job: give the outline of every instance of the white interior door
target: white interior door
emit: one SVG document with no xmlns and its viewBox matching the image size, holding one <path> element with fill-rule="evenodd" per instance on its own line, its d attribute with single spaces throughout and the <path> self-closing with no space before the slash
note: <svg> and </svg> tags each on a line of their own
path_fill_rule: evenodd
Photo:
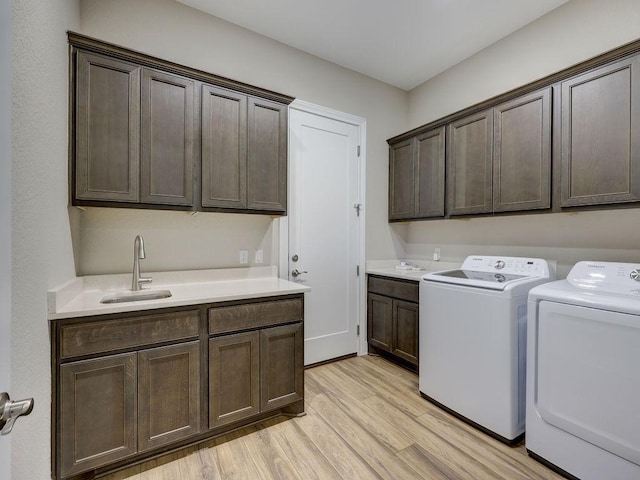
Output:
<svg viewBox="0 0 640 480">
<path fill-rule="evenodd" d="M 308 107 L 293 104 L 290 110 L 290 171 L 289 234 L 288 263 L 289 280 L 306 284 L 312 289 L 305 297 L 305 366 L 358 352 L 358 331 L 361 284 L 357 269 L 361 259 L 361 239 L 364 216 L 356 206 L 361 204 L 362 159 L 359 155 L 362 124 L 335 117 L 323 110 L 321 114 Z"/>
<path fill-rule="evenodd" d="M 10 179 L 11 169 L 10 165 L 11 113 L 11 21 L 12 13 L 10 0 L 0 0 L 0 392 L 9 392 L 10 382 L 10 340 L 11 324 L 10 320 L 11 308 L 10 288 L 11 276 L 11 220 L 10 210 L 11 206 Z M 0 479 L 11 479 L 10 460 L 10 436 L 0 436 Z"/>
</svg>

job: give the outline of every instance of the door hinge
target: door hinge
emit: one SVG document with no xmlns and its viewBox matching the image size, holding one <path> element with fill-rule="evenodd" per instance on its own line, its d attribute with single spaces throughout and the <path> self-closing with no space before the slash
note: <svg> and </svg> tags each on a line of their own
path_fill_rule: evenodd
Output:
<svg viewBox="0 0 640 480">
<path fill-rule="evenodd" d="M 358 264 L 356 267 L 356 272 L 357 276 L 360 276 L 360 268 Z"/>
<path fill-rule="evenodd" d="M 357 325 L 357 336 L 360 336 L 360 325 Z"/>
<path fill-rule="evenodd" d="M 359 144 L 357 147 L 357 157 L 360 157 L 361 153 L 361 147 Z"/>
</svg>

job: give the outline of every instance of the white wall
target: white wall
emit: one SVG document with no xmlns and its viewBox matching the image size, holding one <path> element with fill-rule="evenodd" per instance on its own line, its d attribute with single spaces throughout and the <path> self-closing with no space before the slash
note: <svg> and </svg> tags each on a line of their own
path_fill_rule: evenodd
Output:
<svg viewBox="0 0 640 480">
<path fill-rule="evenodd" d="M 411 91 L 409 97 L 409 121 L 411 129 L 568 67 L 621 45 L 640 38 L 640 3 L 636 0 L 617 0 L 613 2 L 598 0 L 573 0 Z M 631 262 L 640 261 L 640 211 L 636 209 L 611 211 L 515 216 L 466 220 L 442 220 L 409 223 L 403 236 L 407 257 L 429 258 L 435 247 L 441 248 L 444 257 L 461 258 L 469 254 L 488 254 L 541 256 L 559 261 L 559 274 L 563 277 L 576 261 L 587 259 Z"/>
<path fill-rule="evenodd" d="M 380 193 L 387 190 L 388 161 L 386 139 L 407 127 L 407 93 L 403 91 L 274 41 L 171 0 L 115 0 L 111 1 L 85 0 L 81 2 L 81 33 L 156 56 L 295 97 L 367 119 L 367 233 L 369 258 L 385 258 L 404 254 L 402 242 L 387 223 L 387 199 Z M 145 260 L 145 268 L 152 270 L 237 266 L 239 245 L 250 250 L 265 248 L 265 263 L 277 264 L 277 241 L 269 217 L 202 213 L 192 218 L 181 212 L 139 212 L 122 210 L 116 213 L 103 209 L 89 209 L 80 215 L 78 230 L 73 232 L 79 274 L 130 270 L 130 249 L 135 235 L 146 231 L 145 244 L 158 249 Z"/>
<path fill-rule="evenodd" d="M 10 302 L 11 288 L 11 165 L 10 159 L 11 151 L 11 23 L 12 0 L 0 0 L 0 328 L 3 333 L 11 330 L 11 306 Z M 2 334 L 0 338 L 0 392 L 7 391 L 11 396 L 10 381 L 10 335 Z M 10 454 L 11 436 L 2 436 L 0 440 L 0 478 L 5 479 L 10 478 Z"/>
<path fill-rule="evenodd" d="M 36 405 L 32 414 L 21 419 L 12 433 L 12 479 L 50 479 L 50 349 L 46 303 L 46 293 L 48 289 L 74 276 L 74 269 L 67 196 L 68 51 L 65 32 L 68 28 L 77 29 L 79 24 L 79 0 L 59 0 L 51 3 L 38 0 L 15 0 L 13 15 L 12 136 L 12 333 L 11 338 L 12 360 L 12 398 L 34 397 Z"/>
<path fill-rule="evenodd" d="M 80 223 L 73 242 L 80 242 L 80 248 L 76 248 L 76 259 L 79 266 L 78 275 L 131 272 L 133 260 L 133 243 L 136 233 L 144 237 L 146 258 L 141 263 L 142 272 L 239 267 L 238 249 L 249 250 L 250 264 L 253 264 L 255 250 L 263 249 L 264 265 L 277 264 L 277 252 L 272 252 L 278 242 L 277 233 L 270 216 L 256 215 L 196 213 L 149 210 L 130 210 L 114 208 L 89 209 L 80 213 Z"/>
</svg>

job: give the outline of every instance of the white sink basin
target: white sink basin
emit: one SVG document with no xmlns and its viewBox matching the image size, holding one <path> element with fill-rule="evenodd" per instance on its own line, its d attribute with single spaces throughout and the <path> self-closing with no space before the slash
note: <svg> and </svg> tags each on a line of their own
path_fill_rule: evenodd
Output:
<svg viewBox="0 0 640 480">
<path fill-rule="evenodd" d="M 120 292 L 118 293 L 107 295 L 100 300 L 100 303 L 105 304 L 122 303 L 139 301 L 154 300 L 171 297 L 172 295 L 169 290 L 142 290 L 140 291 Z"/>
</svg>

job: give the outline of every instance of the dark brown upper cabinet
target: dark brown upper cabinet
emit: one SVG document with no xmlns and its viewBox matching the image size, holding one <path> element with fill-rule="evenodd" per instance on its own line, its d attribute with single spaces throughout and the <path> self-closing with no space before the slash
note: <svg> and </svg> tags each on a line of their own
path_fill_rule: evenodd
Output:
<svg viewBox="0 0 640 480">
<path fill-rule="evenodd" d="M 194 121 L 194 81 L 185 78 L 143 68 L 142 74 L 141 131 L 141 203 L 192 206 L 193 200 L 194 142 L 195 138 Z"/>
<path fill-rule="evenodd" d="M 449 213 L 453 215 L 532 210 L 550 208 L 551 202 L 550 190 L 551 174 L 551 89 L 547 88 L 514 99 L 487 110 L 451 123 L 449 151 Z"/>
<path fill-rule="evenodd" d="M 584 73 L 561 83 L 561 122 L 562 162 L 561 207 L 631 202 L 640 201 L 640 57 L 636 56 Z"/>
<path fill-rule="evenodd" d="M 546 88 L 516 98 L 486 110 L 452 121 L 447 125 L 421 132 L 396 142 L 390 141 L 389 220 L 409 220 L 460 215 L 479 214 L 551 208 L 551 88 Z M 447 185 L 447 203 L 445 212 L 445 172 Z"/>
<path fill-rule="evenodd" d="M 125 202 L 189 206 L 193 205 L 194 123 L 194 82 L 188 79 L 144 68 L 103 56 L 80 51 L 77 56 L 76 93 L 76 125 L 75 200 Z"/>
<path fill-rule="evenodd" d="M 445 215 L 445 126 L 419 135 L 415 139 L 415 156 L 416 160 L 415 171 L 415 197 L 416 201 L 415 214 L 417 218 L 440 217 Z"/>
<path fill-rule="evenodd" d="M 406 189 L 416 156 L 415 138 L 446 125 L 447 130 L 446 197 L 445 216 L 536 211 L 556 212 L 583 207 L 594 209 L 636 207 L 640 204 L 640 39 L 586 61 L 388 139 L 390 149 L 389 220 L 410 220 L 427 217 L 417 213 L 411 214 L 411 206 L 423 201 Z M 418 181 L 415 173 L 412 181 Z"/>
<path fill-rule="evenodd" d="M 293 98 L 180 65 L 73 33 L 68 33 L 72 66 L 71 87 L 70 189 L 72 205 L 216 211 L 286 215 L 287 193 L 287 106 Z"/>
<path fill-rule="evenodd" d="M 447 184 L 449 211 L 450 215 L 454 215 L 488 213 L 492 211 L 492 168 L 493 146 L 493 115 L 492 110 L 486 110 L 453 122 L 448 127 Z"/>
<path fill-rule="evenodd" d="M 202 206 L 241 209 L 247 209 L 247 96 L 236 92 L 203 84 L 202 91 Z"/>
<path fill-rule="evenodd" d="M 278 103 L 249 96 L 248 103 L 248 128 L 247 195 L 248 209 L 281 213 L 286 212 L 287 192 L 287 106 Z"/>
<path fill-rule="evenodd" d="M 394 145 L 390 146 L 389 183 L 389 220 L 397 220 L 436 217 L 444 217 L 445 139 L 445 128 L 441 127 L 424 133 Z"/>
<path fill-rule="evenodd" d="M 389 153 L 389 220 L 395 220 L 410 219 L 414 217 L 415 211 L 414 168 L 414 139 L 412 138 L 390 146 Z"/>
<path fill-rule="evenodd" d="M 202 90 L 202 207 L 285 213 L 287 192 L 287 116 L 286 105 L 256 98 L 213 86 L 203 85 Z"/>
<path fill-rule="evenodd" d="M 517 211 L 551 208 L 550 188 L 551 178 L 551 88 L 546 88 L 502 104 L 494 108 L 493 189 L 493 212 Z"/>
<path fill-rule="evenodd" d="M 84 200 L 135 202 L 139 201 L 140 104 L 140 86 L 141 68 L 136 65 L 102 56 L 79 51 L 76 59 L 75 140 L 75 199 Z"/>
</svg>

